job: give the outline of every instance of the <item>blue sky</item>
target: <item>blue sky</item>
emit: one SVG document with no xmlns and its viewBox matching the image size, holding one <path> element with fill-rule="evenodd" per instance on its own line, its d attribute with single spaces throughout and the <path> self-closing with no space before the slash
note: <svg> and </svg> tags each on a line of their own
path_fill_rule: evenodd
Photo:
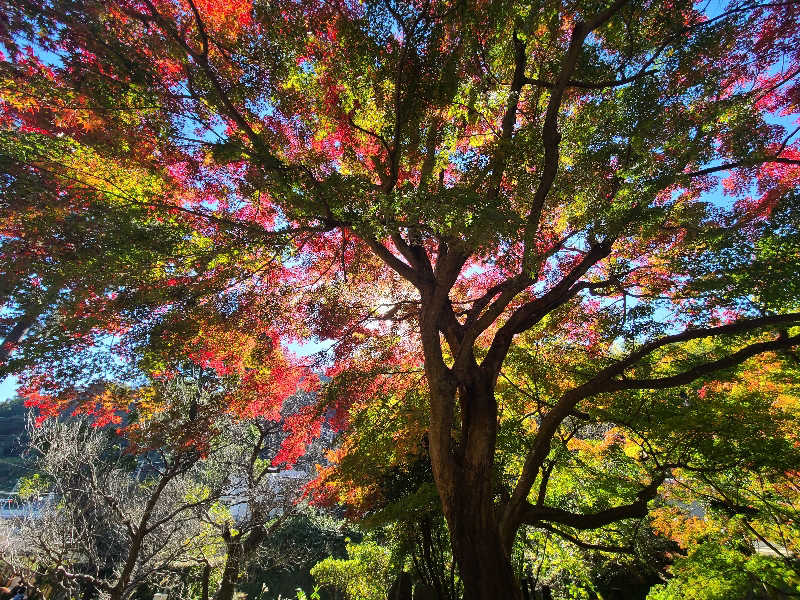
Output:
<svg viewBox="0 0 800 600">
<path fill-rule="evenodd" d="M 13 377 L 8 377 L 1 382 L 0 383 L 0 401 L 5 401 L 11 398 L 15 395 L 16 381 Z"/>
</svg>

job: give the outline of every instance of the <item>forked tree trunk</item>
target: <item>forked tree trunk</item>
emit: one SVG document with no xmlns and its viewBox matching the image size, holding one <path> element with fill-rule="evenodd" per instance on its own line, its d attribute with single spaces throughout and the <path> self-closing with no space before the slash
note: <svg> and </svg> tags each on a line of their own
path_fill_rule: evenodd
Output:
<svg viewBox="0 0 800 600">
<path fill-rule="evenodd" d="M 122 600 L 130 596 L 139 584 L 131 585 L 131 580 L 140 557 L 145 539 L 149 532 L 148 526 L 152 515 L 162 493 L 170 481 L 177 475 L 179 471 L 171 470 L 162 476 L 148 499 L 130 542 L 127 555 L 118 581 L 109 591 L 109 600 Z"/>
</svg>

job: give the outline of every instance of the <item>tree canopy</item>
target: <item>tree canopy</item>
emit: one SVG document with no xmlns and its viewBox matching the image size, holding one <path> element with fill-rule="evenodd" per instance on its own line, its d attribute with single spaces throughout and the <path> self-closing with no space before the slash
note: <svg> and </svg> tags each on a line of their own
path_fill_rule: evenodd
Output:
<svg viewBox="0 0 800 600">
<path fill-rule="evenodd" d="M 20 374 L 30 401 L 46 411 L 111 409 L 89 384 L 96 378 L 166 377 L 191 362 L 234 382 L 225 411 L 279 419 L 282 404 L 296 389 L 319 390 L 326 407 L 302 409 L 285 421 L 292 433 L 275 461 L 292 463 L 328 419 L 345 432 L 365 410 L 388 417 L 386 428 L 413 450 L 415 437 L 427 453 L 467 599 L 519 598 L 510 556 L 519 531 L 531 525 L 580 541 L 582 533 L 647 515 L 649 502 L 686 471 L 722 495 L 728 484 L 715 478 L 722 468 L 776 478 L 797 464 L 797 411 L 790 365 L 800 338 L 797 284 L 800 66 L 800 7 L 795 3 L 592 0 L 470 1 L 24 0 L 3 3 L 0 120 L 3 173 L 0 212 L 4 284 L 2 368 Z M 314 357 L 301 357 L 289 348 L 308 339 L 333 344 Z M 565 468 L 586 473 L 572 488 L 550 486 Z M 580 491 L 595 479 L 604 491 L 597 499 Z"/>
</svg>

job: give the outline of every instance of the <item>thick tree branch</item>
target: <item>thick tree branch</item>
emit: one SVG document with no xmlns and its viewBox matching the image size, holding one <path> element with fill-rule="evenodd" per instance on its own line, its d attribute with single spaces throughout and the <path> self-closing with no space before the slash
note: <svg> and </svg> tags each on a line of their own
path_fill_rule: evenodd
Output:
<svg viewBox="0 0 800 600">
<path fill-rule="evenodd" d="M 481 296 L 472 301 L 464 325 L 465 330 L 474 329 L 473 333 L 474 339 L 491 326 L 518 294 L 526 288 L 534 283 L 534 279 L 525 272 L 521 272 L 515 276 L 491 287 Z M 564 248 L 565 242 L 574 235 L 575 231 L 570 231 L 541 256 L 540 261 L 548 258 Z M 488 307 L 487 314 L 482 313 Z M 495 300 L 499 293 L 500 297 Z"/>
<path fill-rule="evenodd" d="M 63 566 L 59 565 L 55 570 L 59 573 L 66 579 L 71 580 L 81 581 L 89 584 L 107 592 L 112 589 L 104 580 L 96 578 L 91 575 L 77 572 L 69 571 Z"/>
<path fill-rule="evenodd" d="M 583 42 L 591 30 L 583 23 L 579 21 L 574 26 L 567 52 L 562 61 L 560 73 L 552 89 L 545 115 L 542 133 L 542 138 L 544 149 L 544 162 L 542 168 L 540 181 L 533 198 L 532 205 L 526 220 L 526 229 L 524 234 L 523 267 L 523 272 L 527 271 L 531 256 L 535 236 L 538 229 L 545 200 L 551 189 L 557 173 L 559 158 L 559 148 L 561 137 L 558 131 L 558 117 L 564 93 L 575 69 L 581 53 Z"/>
<path fill-rule="evenodd" d="M 406 241 L 399 232 L 396 231 L 391 233 L 390 237 L 395 246 L 401 254 L 417 273 L 422 277 L 429 280 L 433 280 L 433 269 L 430 260 L 422 247 Z"/>
<path fill-rule="evenodd" d="M 536 525 L 540 523 L 557 523 L 581 530 L 596 529 L 625 519 L 646 517 L 648 511 L 647 506 L 648 502 L 656 497 L 659 487 L 667 477 L 667 472 L 665 471 L 658 475 L 644 488 L 637 495 L 635 500 L 629 504 L 619 506 L 593 513 L 574 513 L 558 508 L 526 504 L 521 515 L 521 522 L 532 525 Z"/>
<path fill-rule="evenodd" d="M 800 335 L 788 337 L 781 336 L 774 340 L 749 345 L 730 355 L 720 359 L 703 363 L 685 371 L 668 377 L 648 379 L 632 379 L 612 380 L 602 388 L 599 392 L 638 389 L 664 389 L 688 384 L 699 378 L 721 370 L 737 366 L 748 359 L 761 353 L 788 348 L 800 344 Z"/>
<path fill-rule="evenodd" d="M 209 38 L 203 21 L 195 3 L 193 0 L 188 0 L 188 2 L 192 11 L 201 41 L 202 47 L 202 55 L 207 56 L 209 51 Z"/>
<path fill-rule="evenodd" d="M 778 156 L 766 156 L 768 157 L 746 159 L 706 168 L 695 171 L 683 173 L 679 174 L 679 178 L 690 178 L 707 175 L 736 168 L 751 167 L 757 166 L 769 163 L 787 164 L 796 166 L 800 165 L 800 160 L 787 158 Z"/>
<path fill-rule="evenodd" d="M 473 335 L 477 338 L 478 335 L 490 327 L 508 306 L 517 295 L 526 288 L 534 283 L 533 279 L 523 272 L 515 277 L 504 282 L 501 289 L 500 295 L 476 321 L 472 327 L 474 331 Z"/>
<path fill-rule="evenodd" d="M 613 80 L 607 80 L 595 82 L 591 82 L 572 80 L 569 81 L 567 87 L 574 88 L 597 90 L 625 85 L 631 83 L 644 76 L 659 73 L 656 70 L 643 69 L 633 75 Z M 550 89 L 554 88 L 554 83 L 543 80 L 534 78 L 526 78 L 526 83 Z"/>
<path fill-rule="evenodd" d="M 559 75 L 551 89 L 551 96 L 546 110 L 542 132 L 542 138 L 544 149 L 544 160 L 540 182 L 534 195 L 531 208 L 526 220 L 526 229 L 524 234 L 523 271 L 527 269 L 531 260 L 534 246 L 533 241 L 538 230 L 545 201 L 554 183 L 558 168 L 561 136 L 558 130 L 558 118 L 564 94 L 575 70 L 582 51 L 582 46 L 588 34 L 605 23 L 626 4 L 627 0 L 617 0 L 607 9 L 599 13 L 586 23 L 579 21 L 574 25 L 568 48 L 562 62 Z"/>
<path fill-rule="evenodd" d="M 550 450 L 550 442 L 558 427 L 571 413 L 580 401 L 597 394 L 626 389 L 660 389 L 687 384 L 702 376 L 740 364 L 751 357 L 764 352 L 782 349 L 800 344 L 800 335 L 790 337 L 783 335 L 772 341 L 752 344 L 722 359 L 705 363 L 687 371 L 670 377 L 651 380 L 617 380 L 613 378 L 654 350 L 668 344 L 717 335 L 742 333 L 769 326 L 800 322 L 800 314 L 794 313 L 783 315 L 746 320 L 723 326 L 698 330 L 690 330 L 652 342 L 633 354 L 603 370 L 585 383 L 564 393 L 554 407 L 543 417 L 536 436 L 528 454 L 516 487 L 503 516 L 501 526 L 505 535 L 510 535 L 518 524 L 532 486 Z"/>
<path fill-rule="evenodd" d="M 504 281 L 489 288 L 484 294 L 472 301 L 472 305 L 467 313 L 467 317 L 464 324 L 465 329 L 469 329 L 477 321 L 483 311 L 496 296 L 511 286 L 516 278 L 512 278 Z"/>
<path fill-rule="evenodd" d="M 757 329 L 775 326 L 785 326 L 800 322 L 800 313 L 788 313 L 781 315 L 774 315 L 751 319 L 743 319 L 724 325 L 704 328 L 688 329 L 681 333 L 662 337 L 645 344 L 639 349 L 601 371 L 592 380 L 597 382 L 607 380 L 619 375 L 654 351 L 665 346 L 709 337 L 746 333 Z"/>
<path fill-rule="evenodd" d="M 594 246 L 585 254 L 581 260 L 559 283 L 541 297 L 519 307 L 498 331 L 495 336 L 481 366 L 486 371 L 496 377 L 513 340 L 514 336 L 532 327 L 551 311 L 567 302 L 581 290 L 586 288 L 589 284 L 577 284 L 578 280 L 593 266 L 611 253 L 612 241 L 605 241 Z M 486 319 L 490 317 L 487 310 Z"/>
<path fill-rule="evenodd" d="M 453 354 L 458 353 L 462 346 L 464 338 L 464 329 L 458 320 L 451 304 L 448 302 L 446 307 L 442 310 L 442 315 L 439 327 L 443 334 Z"/>
<path fill-rule="evenodd" d="M 463 266 L 467 259 L 467 255 L 463 252 L 455 249 L 449 249 L 437 261 L 435 274 L 432 285 L 425 289 L 421 289 L 422 303 L 422 308 L 420 321 L 423 338 L 423 347 L 426 353 L 426 360 L 430 351 L 436 356 L 442 356 L 439 338 L 439 330 L 444 331 L 447 335 L 447 340 L 453 354 L 460 353 L 465 349 L 464 329 L 458 321 L 453 310 L 449 294 L 460 273 Z M 439 345 L 438 349 L 434 350 L 433 345 Z M 447 375 L 453 373 L 447 368 Z M 474 358 L 470 361 L 474 364 Z"/>
<path fill-rule="evenodd" d="M 418 288 L 421 283 L 420 277 L 414 268 L 394 255 L 385 245 L 370 235 L 361 234 L 360 236 L 373 252 L 391 268 Z"/>
<path fill-rule="evenodd" d="M 604 24 L 614 16 L 629 0 L 615 0 L 615 2 L 605 10 L 600 12 L 587 22 L 587 33 L 593 31 Z"/>
<path fill-rule="evenodd" d="M 506 108 L 501 123 L 500 139 L 491 163 L 491 177 L 488 194 L 490 198 L 496 197 L 499 193 L 510 144 L 513 134 L 521 92 L 526 82 L 525 71 L 527 60 L 525 43 L 519 39 L 516 30 L 513 34 L 514 58 L 514 72 Z"/>
</svg>

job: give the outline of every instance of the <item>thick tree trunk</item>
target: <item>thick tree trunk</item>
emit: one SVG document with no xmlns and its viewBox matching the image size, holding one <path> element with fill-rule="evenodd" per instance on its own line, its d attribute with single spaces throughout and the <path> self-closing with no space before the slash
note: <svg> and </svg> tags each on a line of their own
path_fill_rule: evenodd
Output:
<svg viewBox="0 0 800 600">
<path fill-rule="evenodd" d="M 109 592 L 109 600 L 122 600 L 132 591 L 129 586 L 132 575 L 140 554 L 143 543 L 145 528 L 142 524 L 132 540 L 121 576 L 117 583 Z M 153 511 L 151 506 L 147 511 L 149 519 L 149 513 Z"/>
<path fill-rule="evenodd" d="M 268 532 L 263 525 L 256 525 L 247 534 L 241 533 L 235 536 L 226 537 L 227 555 L 221 583 L 219 588 L 214 596 L 213 600 L 232 600 L 238 584 L 241 571 L 248 566 L 249 561 L 267 537 Z M 254 515 L 255 520 L 260 520 L 258 515 Z"/>
<path fill-rule="evenodd" d="M 118 581 L 109 592 L 109 600 L 122 600 L 127 597 L 138 587 L 138 583 L 131 584 L 131 579 L 140 556 L 145 538 L 148 534 L 148 524 L 157 503 L 166 486 L 179 472 L 172 470 L 163 475 L 149 497 L 130 543 L 127 556 Z"/>
<path fill-rule="evenodd" d="M 459 487 L 451 501 L 445 509 L 449 526 L 454 556 L 457 562 L 464 587 L 464 600 L 521 600 L 521 592 L 515 578 L 510 560 L 500 536 L 491 499 L 475 494 L 465 478 L 465 485 Z"/>
<path fill-rule="evenodd" d="M 122 600 L 124 591 L 122 588 L 116 587 L 110 591 L 108 596 L 109 600 Z"/>
<path fill-rule="evenodd" d="M 448 434 L 448 449 L 437 445 L 438 441 L 445 439 L 443 432 L 432 431 L 430 446 L 434 475 L 449 528 L 454 555 L 464 587 L 464 600 L 521 600 L 521 591 L 514 575 L 509 555 L 510 545 L 501 538 L 494 502 L 493 475 L 496 423 L 496 403 L 487 383 L 478 381 L 479 385 L 469 390 L 461 388 L 462 430 L 460 443 L 456 447 Z M 432 420 L 432 430 L 438 425 Z"/>
</svg>

